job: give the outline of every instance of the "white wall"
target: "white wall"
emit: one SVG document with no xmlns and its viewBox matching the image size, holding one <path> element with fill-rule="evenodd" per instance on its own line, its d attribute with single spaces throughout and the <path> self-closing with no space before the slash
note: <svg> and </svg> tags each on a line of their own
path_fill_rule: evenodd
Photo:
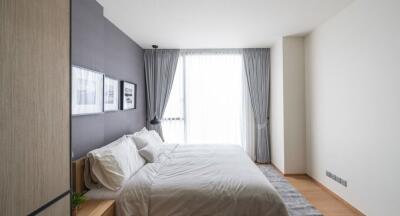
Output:
<svg viewBox="0 0 400 216">
<path fill-rule="evenodd" d="M 270 132 L 271 154 L 271 159 L 273 164 L 279 169 L 283 172 L 284 170 L 284 122 L 283 95 L 283 52 L 282 39 L 279 39 L 274 45 L 271 49 L 271 82 L 270 91 Z"/>
<path fill-rule="evenodd" d="M 284 37 L 276 42 L 271 49 L 271 98 L 270 117 L 271 145 L 272 163 L 285 174 L 301 173 L 305 173 L 306 162 L 305 161 L 305 123 L 304 68 L 304 37 Z"/>
<path fill-rule="evenodd" d="M 400 214 L 400 92 L 400 0 L 360 0 L 355 2 L 329 21 L 319 27 L 306 38 L 306 100 L 307 148 L 307 173 L 325 185 L 367 215 L 386 216 L 394 216 Z M 348 184 L 347 189 L 324 176 L 327 169 L 347 180 Z"/>
<path fill-rule="evenodd" d="M 283 90 L 284 98 L 283 96 L 284 106 L 284 155 L 285 164 L 284 173 L 287 174 L 303 174 L 306 170 L 306 161 L 305 150 L 306 146 L 305 129 L 305 87 L 304 72 L 305 68 L 304 55 L 304 37 L 283 37 Z"/>
</svg>

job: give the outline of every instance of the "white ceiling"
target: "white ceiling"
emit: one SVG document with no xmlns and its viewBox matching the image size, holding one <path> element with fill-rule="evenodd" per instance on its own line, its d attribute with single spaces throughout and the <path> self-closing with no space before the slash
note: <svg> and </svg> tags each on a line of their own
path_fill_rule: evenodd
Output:
<svg viewBox="0 0 400 216">
<path fill-rule="evenodd" d="M 162 48 L 233 48 L 256 47 L 270 47 L 276 39 L 282 36 L 305 34 L 337 13 L 350 4 L 354 0 L 195 0 L 97 0 L 104 8 L 104 16 L 118 27 L 143 48 L 151 48 L 151 44 L 157 44 Z"/>
</svg>

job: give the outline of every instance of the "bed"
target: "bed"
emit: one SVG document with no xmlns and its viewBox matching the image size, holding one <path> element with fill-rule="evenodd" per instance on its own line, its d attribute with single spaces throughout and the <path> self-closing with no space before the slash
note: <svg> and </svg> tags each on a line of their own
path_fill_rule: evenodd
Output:
<svg viewBox="0 0 400 216">
<path fill-rule="evenodd" d="M 113 192 L 103 189 L 94 189 L 85 194 L 90 199 L 116 199 L 118 215 L 153 216 L 176 215 L 219 215 L 284 216 L 288 215 L 286 208 L 280 196 L 267 179 L 239 146 L 227 145 L 165 145 L 159 162 L 146 164 L 126 182 L 120 190 Z M 81 182 L 83 162 L 79 161 L 74 163 L 75 180 L 75 187 L 82 187 L 77 191 L 85 189 Z"/>
</svg>

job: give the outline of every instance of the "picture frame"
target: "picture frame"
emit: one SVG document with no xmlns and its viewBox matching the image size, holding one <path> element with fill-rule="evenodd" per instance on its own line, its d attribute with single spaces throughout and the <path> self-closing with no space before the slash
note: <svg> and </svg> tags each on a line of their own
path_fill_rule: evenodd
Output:
<svg viewBox="0 0 400 216">
<path fill-rule="evenodd" d="M 103 97 L 104 95 L 103 90 L 104 78 L 104 74 L 99 72 L 78 66 L 72 64 L 71 89 L 71 116 L 82 115 L 97 114 L 103 112 Z"/>
<path fill-rule="evenodd" d="M 104 76 L 104 97 L 103 101 L 104 103 L 103 108 L 104 106 L 104 112 L 115 111 L 119 110 L 119 81 L 110 77 L 106 76 Z"/>
<path fill-rule="evenodd" d="M 133 83 L 126 81 L 121 81 L 121 110 L 137 109 L 136 108 L 136 97 L 137 85 L 134 83 Z"/>
</svg>

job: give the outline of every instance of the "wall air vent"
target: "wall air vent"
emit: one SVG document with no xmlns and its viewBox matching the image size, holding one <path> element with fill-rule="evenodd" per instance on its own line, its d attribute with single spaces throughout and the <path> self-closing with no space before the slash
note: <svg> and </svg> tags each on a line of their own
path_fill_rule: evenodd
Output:
<svg viewBox="0 0 400 216">
<path fill-rule="evenodd" d="M 334 174 L 327 170 L 326 171 L 326 176 L 337 182 L 345 187 L 347 187 L 347 181 L 340 177 Z"/>
</svg>

